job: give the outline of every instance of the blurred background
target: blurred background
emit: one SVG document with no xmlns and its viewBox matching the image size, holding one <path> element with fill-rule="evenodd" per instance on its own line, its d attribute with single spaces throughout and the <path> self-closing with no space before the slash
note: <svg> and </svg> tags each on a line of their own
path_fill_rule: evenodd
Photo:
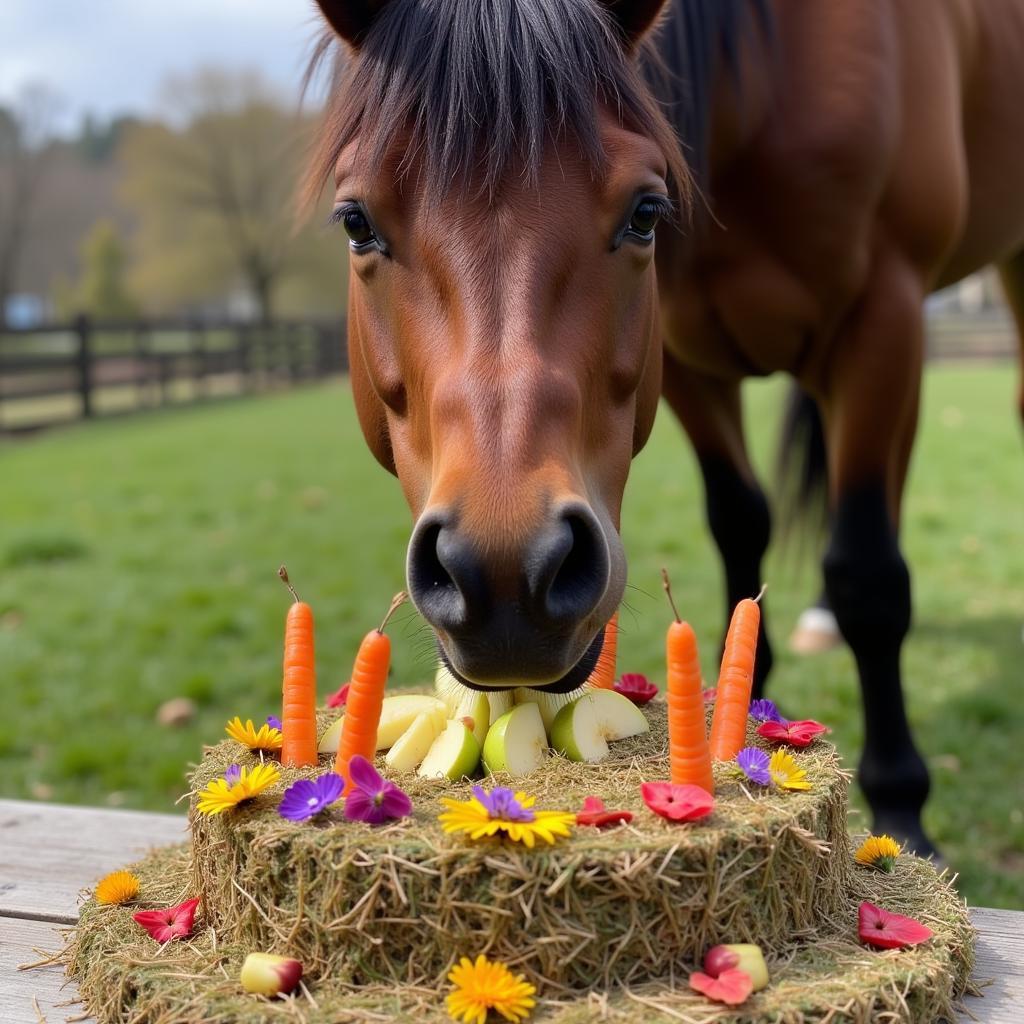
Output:
<svg viewBox="0 0 1024 1024">
<path fill-rule="evenodd" d="M 299 83 L 316 27 L 308 4 L 275 0 L 179 0 L 174 5 L 8 0 L 0 7 L 0 682 L 5 732 L 0 748 L 0 797 L 169 810 L 185 790 L 185 770 L 234 714 L 261 720 L 279 706 L 282 626 L 289 599 L 275 576 L 281 561 L 316 612 L 320 687 L 324 697 L 347 679 L 357 643 L 401 587 L 410 519 L 397 486 L 371 459 L 359 434 L 344 373 L 345 242 L 320 211 L 298 223 L 292 197 L 317 117 L 316 95 L 299 105 Z M 915 578 L 915 626 L 904 656 L 910 712 L 935 782 L 925 820 L 975 904 L 1024 907 L 1024 813 L 1020 802 L 1024 601 L 1024 455 L 1014 411 L 1014 338 L 994 280 L 981 275 L 929 301 L 929 351 L 921 429 L 906 507 L 905 547 Z M 703 496 L 691 449 L 665 414 L 630 479 L 623 524 L 632 581 L 622 619 L 620 670 L 645 672 L 660 684 L 665 620 L 657 569 L 669 565 L 681 607 L 700 632 L 707 678 L 713 678 L 724 605 L 718 561 L 703 523 Z M 827 722 L 852 767 L 861 744 L 860 702 L 852 660 L 845 648 L 802 659 L 784 649 L 798 612 L 819 592 L 817 537 L 777 545 L 768 564 L 770 621 L 778 654 L 771 693 L 786 709 Z M 747 386 L 748 425 L 759 467 L 769 483 L 784 381 Z M 396 624 L 393 686 L 423 684 L 434 674 L 431 644 L 414 612 L 403 611 Z"/>
</svg>

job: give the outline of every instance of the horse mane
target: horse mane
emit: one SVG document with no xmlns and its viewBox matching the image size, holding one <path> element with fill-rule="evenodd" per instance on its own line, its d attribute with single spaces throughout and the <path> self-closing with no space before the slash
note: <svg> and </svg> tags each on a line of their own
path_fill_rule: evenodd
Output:
<svg viewBox="0 0 1024 1024">
<path fill-rule="evenodd" d="M 331 67 L 331 86 L 324 125 L 315 148 L 305 187 L 306 198 L 314 201 L 330 178 L 342 150 L 355 143 L 359 160 L 377 167 L 401 145 L 400 174 L 414 174 L 427 193 L 438 198 L 454 186 L 473 187 L 492 200 L 509 174 L 519 174 L 528 184 L 536 181 L 548 141 L 574 139 L 592 174 L 599 177 L 606 163 L 598 128 L 601 106 L 618 114 L 622 124 L 656 141 L 665 155 L 678 199 L 686 207 L 690 199 L 690 173 L 675 133 L 644 78 L 638 58 L 627 51 L 606 5 L 594 0 L 390 0 L 353 51 L 326 34 L 316 47 L 305 81 L 310 82 L 324 63 Z"/>
<path fill-rule="evenodd" d="M 738 76 L 739 51 L 747 33 L 759 28 L 770 39 L 772 24 L 768 0 L 670 0 L 667 12 L 644 46 L 643 55 L 644 72 L 655 94 L 667 109 L 669 118 L 685 147 L 689 166 L 700 187 L 706 187 L 708 176 L 710 114 L 716 64 L 721 55 L 732 75 Z"/>
</svg>

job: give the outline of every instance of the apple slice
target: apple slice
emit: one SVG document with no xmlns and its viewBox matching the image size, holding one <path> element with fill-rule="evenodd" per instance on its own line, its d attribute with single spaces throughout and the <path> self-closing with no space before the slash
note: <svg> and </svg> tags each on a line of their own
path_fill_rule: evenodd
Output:
<svg viewBox="0 0 1024 1024">
<path fill-rule="evenodd" d="M 463 687 L 463 693 L 451 717 L 457 720 L 468 720 L 472 722 L 470 726 L 479 748 L 483 746 L 490 724 L 490 702 L 486 693 L 472 690 Z"/>
<path fill-rule="evenodd" d="M 612 690 L 592 690 L 564 707 L 557 714 L 551 728 L 552 746 L 571 760 L 581 762 L 599 762 L 609 754 L 608 742 L 648 732 L 650 727 L 645 715 L 626 697 Z"/>
<path fill-rule="evenodd" d="M 399 694 L 383 700 L 377 732 L 376 751 L 385 750 L 393 746 L 421 713 L 431 713 L 438 719 L 437 732 L 443 728 L 445 720 L 449 717 L 446 705 L 440 700 L 430 695 L 414 694 Z"/>
<path fill-rule="evenodd" d="M 532 702 L 514 707 L 499 718 L 489 729 L 483 748 L 484 766 L 489 773 L 505 772 L 515 776 L 524 775 L 539 767 L 547 755 L 548 749 L 547 736 L 538 706 Z"/>
<path fill-rule="evenodd" d="M 479 765 L 481 754 L 481 746 L 472 730 L 461 720 L 455 719 L 448 722 L 444 731 L 434 741 L 418 770 L 418 776 L 440 780 L 457 780 L 473 774 Z"/>
<path fill-rule="evenodd" d="M 333 755 L 337 753 L 341 731 L 344 719 L 343 713 L 336 721 L 329 726 L 319 741 L 318 752 L 322 754 L 328 754 Z"/>
<path fill-rule="evenodd" d="M 410 772 L 415 770 L 425 758 L 438 736 L 444 728 L 446 720 L 437 716 L 431 709 L 420 713 L 408 728 L 393 745 L 385 757 L 385 762 L 392 770 L 400 772 Z"/>
<path fill-rule="evenodd" d="M 549 734 L 555 717 L 562 708 L 583 695 L 584 691 L 582 687 L 576 690 L 565 693 L 552 694 L 521 686 L 514 691 L 514 700 L 516 705 L 527 703 L 536 703 L 540 711 L 545 727 Z"/>
</svg>

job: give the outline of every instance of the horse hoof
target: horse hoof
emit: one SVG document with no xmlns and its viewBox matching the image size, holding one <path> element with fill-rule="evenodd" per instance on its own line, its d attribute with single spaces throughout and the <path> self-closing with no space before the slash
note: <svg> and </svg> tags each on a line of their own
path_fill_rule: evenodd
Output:
<svg viewBox="0 0 1024 1024">
<path fill-rule="evenodd" d="M 833 649 L 841 644 L 842 639 L 835 616 L 828 608 L 812 607 L 802 612 L 798 619 L 796 626 L 789 639 L 789 650 L 800 655 L 810 655 Z"/>
</svg>

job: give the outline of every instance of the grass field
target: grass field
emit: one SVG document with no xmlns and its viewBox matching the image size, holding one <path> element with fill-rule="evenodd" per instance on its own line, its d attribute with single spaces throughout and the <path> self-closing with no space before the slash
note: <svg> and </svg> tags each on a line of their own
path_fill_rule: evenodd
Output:
<svg viewBox="0 0 1024 1024">
<path fill-rule="evenodd" d="M 8 796 L 169 810 L 184 788 L 183 771 L 232 714 L 262 718 L 278 704 L 282 626 L 288 599 L 274 572 L 282 560 L 317 613 L 319 673 L 324 694 L 347 679 L 355 646 L 402 584 L 409 518 L 396 483 L 376 467 L 362 444 L 345 386 L 336 384 L 286 394 L 73 428 L 0 449 L 0 672 L 4 703 L 0 793 Z M 905 656 L 911 716 L 935 778 L 927 821 L 974 903 L 1024 908 L 1024 759 L 1024 543 L 1024 454 L 1011 407 L 1015 381 L 1010 368 L 935 368 L 928 373 L 921 434 L 906 509 L 906 546 L 915 574 L 916 626 Z M 700 633 L 707 676 L 712 679 L 723 606 L 718 561 L 706 532 L 694 458 L 667 413 L 633 471 L 623 520 L 633 584 L 623 616 L 620 667 L 662 678 L 661 655 L 666 612 L 658 587 L 658 567 L 670 566 L 679 603 Z M 829 722 L 842 752 L 855 759 L 861 734 L 858 692 L 850 655 L 844 650 L 802 661 L 784 651 L 785 633 L 818 583 L 817 572 L 792 549 L 773 554 L 766 571 L 778 658 L 772 693 L 792 713 Z M 419 620 L 409 613 L 396 626 L 394 685 L 422 683 L 433 673 L 429 647 Z M 750 432 L 760 465 L 769 466 L 781 389 L 773 382 L 753 384 L 747 394 Z M 198 704 L 198 717 L 179 730 L 155 723 L 157 706 L 173 696 L 188 696 Z"/>
</svg>

